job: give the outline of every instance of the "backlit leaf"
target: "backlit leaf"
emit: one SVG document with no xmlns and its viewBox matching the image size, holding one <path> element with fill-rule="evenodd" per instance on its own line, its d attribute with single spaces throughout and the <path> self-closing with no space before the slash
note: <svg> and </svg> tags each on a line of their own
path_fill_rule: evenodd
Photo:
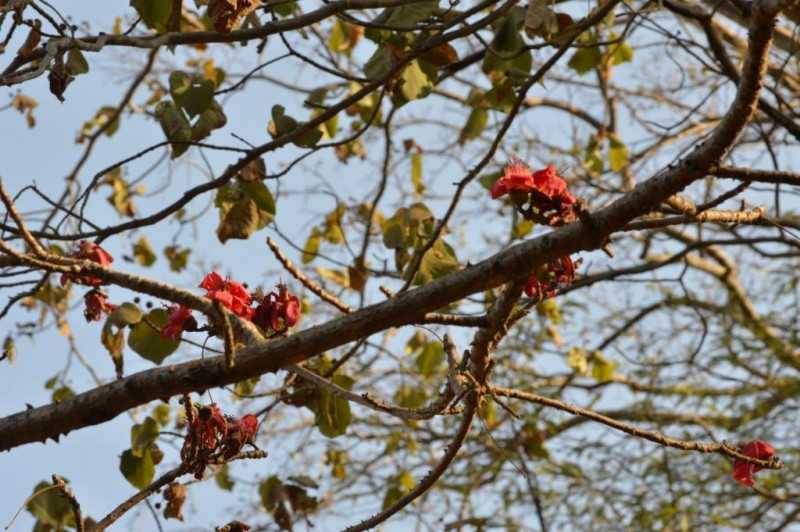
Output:
<svg viewBox="0 0 800 532">
<path fill-rule="evenodd" d="M 160 331 L 168 320 L 168 314 L 166 310 L 162 309 L 152 309 L 144 318 L 144 319 L 132 327 L 128 337 L 128 345 L 138 354 L 144 358 L 158 364 L 162 364 L 163 360 L 175 351 L 179 347 L 180 341 L 164 338 L 160 335 Z"/>
</svg>

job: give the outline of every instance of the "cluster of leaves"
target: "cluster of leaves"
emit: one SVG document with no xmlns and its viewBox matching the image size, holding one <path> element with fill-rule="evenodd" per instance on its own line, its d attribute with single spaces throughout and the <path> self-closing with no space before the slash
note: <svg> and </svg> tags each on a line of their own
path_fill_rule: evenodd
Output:
<svg viewBox="0 0 800 532">
<path fill-rule="evenodd" d="M 216 232 L 219 240 L 223 244 L 230 239 L 246 239 L 255 232 L 264 228 L 272 222 L 276 212 L 275 200 L 263 181 L 266 175 L 265 163 L 259 158 L 253 161 L 237 174 L 237 179 L 217 189 L 215 200 L 215 205 L 218 209 L 220 221 Z"/>
<path fill-rule="evenodd" d="M 289 392 L 283 399 L 285 403 L 298 407 L 306 407 L 315 414 L 315 424 L 321 434 L 329 438 L 333 438 L 344 435 L 351 422 L 352 416 L 349 401 L 333 393 L 327 389 L 316 385 L 301 378 L 286 377 L 292 380 Z M 339 371 L 333 373 L 333 362 L 328 356 L 324 355 L 305 365 L 308 369 L 326 378 L 334 384 L 346 390 L 350 390 L 355 382 L 352 378 Z"/>
<path fill-rule="evenodd" d="M 201 141 L 210 135 L 213 130 L 224 127 L 227 122 L 223 109 L 215 100 L 214 93 L 220 81 L 216 76 L 209 80 L 203 75 L 194 75 L 181 71 L 173 71 L 169 78 L 169 85 L 171 100 L 160 102 L 155 109 L 155 115 L 166 137 L 170 141 L 172 158 L 176 158 L 186 152 L 193 142 Z"/>
<path fill-rule="evenodd" d="M 170 410 L 168 404 L 159 404 L 154 409 L 141 423 L 134 424 L 131 428 L 130 437 L 131 447 L 123 452 L 120 458 L 119 470 L 131 485 L 139 489 L 144 489 L 152 482 L 155 474 L 155 467 L 164 459 L 164 453 L 156 442 L 162 429 L 166 427 L 170 418 Z"/>
<path fill-rule="evenodd" d="M 461 268 L 455 250 L 442 238 L 438 238 L 423 257 L 416 271 L 412 271 L 408 268 L 414 256 L 421 253 L 434 234 L 436 221 L 430 209 L 422 203 L 415 203 L 407 207 L 401 207 L 389 218 L 382 222 L 382 234 L 385 247 L 394 251 L 396 269 L 406 280 L 413 274 L 412 284 L 421 285 L 457 271 Z"/>
<path fill-rule="evenodd" d="M 318 510 L 320 502 L 315 496 L 309 494 L 309 490 L 315 490 L 320 487 L 308 476 L 289 476 L 284 482 L 278 476 L 271 476 L 259 484 L 258 490 L 263 508 L 270 513 L 278 526 L 283 530 L 292 530 L 294 522 L 301 517 L 306 518 Z"/>
</svg>

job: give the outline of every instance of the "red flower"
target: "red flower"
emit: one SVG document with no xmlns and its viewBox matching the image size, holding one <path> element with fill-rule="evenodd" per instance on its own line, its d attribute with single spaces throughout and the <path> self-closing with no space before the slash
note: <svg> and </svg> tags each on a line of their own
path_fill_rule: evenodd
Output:
<svg viewBox="0 0 800 532">
<path fill-rule="evenodd" d="M 174 340 L 179 340 L 184 330 L 194 330 L 198 324 L 192 315 L 191 309 L 183 306 L 171 306 L 168 310 L 170 312 L 167 323 L 162 329 L 160 333 L 163 338 Z"/>
<path fill-rule="evenodd" d="M 204 406 L 197 409 L 191 406 L 192 418 L 187 435 L 181 450 L 182 463 L 194 465 L 194 475 L 198 480 L 202 478 L 205 468 L 215 456 L 215 451 L 227 437 L 227 424 L 225 419 L 217 405 L 213 403 L 209 406 Z"/>
<path fill-rule="evenodd" d="M 273 291 L 262 299 L 259 305 L 256 309 L 252 321 L 261 328 L 266 330 L 268 327 L 276 332 L 293 327 L 299 319 L 301 312 L 299 299 L 288 291 L 286 285 L 280 284 L 277 292 Z"/>
<path fill-rule="evenodd" d="M 238 420 L 229 416 L 224 416 L 216 404 L 212 403 L 208 406 L 202 406 L 198 409 L 192 406 L 187 413 L 190 417 L 188 431 L 181 450 L 181 459 L 183 464 L 189 466 L 198 480 L 202 478 L 206 467 L 213 462 L 225 461 L 240 453 L 244 445 L 253 441 L 258 429 L 258 418 L 252 414 L 247 414 Z"/>
<path fill-rule="evenodd" d="M 761 470 L 763 468 L 755 464 L 738 459 L 734 459 L 732 475 L 735 481 L 746 486 L 753 486 L 753 474 Z M 759 440 L 754 440 L 742 446 L 739 451 L 746 456 L 761 460 L 768 460 L 774 456 L 775 452 L 772 446 L 766 442 Z"/>
<path fill-rule="evenodd" d="M 555 297 L 558 288 L 571 285 L 575 277 L 575 265 L 571 258 L 567 255 L 555 260 L 540 268 L 532 274 L 525 286 L 524 291 L 529 297 L 534 298 Z"/>
<path fill-rule="evenodd" d="M 117 308 L 116 305 L 108 303 L 106 294 L 97 289 L 93 289 L 85 294 L 84 299 L 85 304 L 84 315 L 87 321 L 88 322 L 101 320 L 103 314 L 109 314 Z"/>
<path fill-rule="evenodd" d="M 492 199 L 496 199 L 510 192 L 517 191 L 529 194 L 530 208 L 521 212 L 528 218 L 539 221 L 548 225 L 559 225 L 571 221 L 575 218 L 574 207 L 577 199 L 568 192 L 566 183 L 557 173 L 556 168 L 552 165 L 548 165 L 545 169 L 533 172 L 523 163 L 515 160 L 506 166 L 504 175 L 493 186 L 491 190 Z"/>
<path fill-rule="evenodd" d="M 552 165 L 548 165 L 545 169 L 538 171 L 533 174 L 533 178 L 535 183 L 535 190 L 545 196 L 551 201 L 558 201 L 565 204 L 573 204 L 577 200 L 568 192 L 566 183 L 562 178 L 557 175 L 556 168 Z"/>
<path fill-rule="evenodd" d="M 114 261 L 113 257 L 97 244 L 85 241 L 79 241 L 77 250 L 70 254 L 70 257 L 81 260 L 87 260 L 98 263 L 103 266 L 108 266 Z M 108 283 L 98 278 L 86 275 L 78 275 L 70 273 L 64 273 L 61 278 L 61 284 L 64 285 L 68 280 L 80 284 L 90 286 L 100 286 Z"/>
<path fill-rule="evenodd" d="M 206 297 L 218 301 L 224 306 L 236 314 L 247 319 L 251 319 L 255 310 L 251 306 L 252 298 L 244 286 L 229 279 L 223 279 L 217 272 L 210 272 L 203 280 L 199 286 L 207 291 Z"/>
<path fill-rule="evenodd" d="M 528 192 L 535 187 L 534 176 L 526 165 L 518 161 L 514 161 L 506 166 L 504 172 L 504 176 L 495 182 L 491 190 L 491 195 L 494 200 L 514 190 Z"/>
<path fill-rule="evenodd" d="M 239 420 L 231 417 L 226 417 L 227 425 L 227 437 L 221 446 L 222 456 L 226 461 L 240 453 L 244 445 L 253 441 L 257 432 L 259 423 L 257 417 L 253 414 L 247 414 Z"/>
</svg>

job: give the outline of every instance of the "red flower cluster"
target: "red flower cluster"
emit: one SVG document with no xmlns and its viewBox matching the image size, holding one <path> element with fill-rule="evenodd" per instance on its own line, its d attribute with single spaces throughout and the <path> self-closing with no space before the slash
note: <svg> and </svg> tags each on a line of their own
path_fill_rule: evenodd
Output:
<svg viewBox="0 0 800 532">
<path fill-rule="evenodd" d="M 199 286 L 207 291 L 206 297 L 219 302 L 234 313 L 246 319 L 252 319 L 254 310 L 251 306 L 252 298 L 248 291 L 243 285 L 221 277 L 218 273 L 212 272 L 205 277 Z"/>
<path fill-rule="evenodd" d="M 564 256 L 549 263 L 533 273 L 526 283 L 524 290 L 527 295 L 532 298 L 555 297 L 558 288 L 568 286 L 574 281 L 575 275 L 575 265 L 570 256 Z"/>
<path fill-rule="evenodd" d="M 574 221 L 576 200 L 567 189 L 566 182 L 558 175 L 554 165 L 549 165 L 545 169 L 533 172 L 523 163 L 519 161 L 513 161 L 505 167 L 504 174 L 493 186 L 491 190 L 491 195 L 494 200 L 510 193 L 522 193 L 526 195 L 530 205 L 529 209 L 521 211 L 526 218 L 536 220 L 552 226 Z"/>
<path fill-rule="evenodd" d="M 70 254 L 70 257 L 82 260 L 87 260 L 98 263 L 103 266 L 108 266 L 114 261 L 113 257 L 97 244 L 85 241 L 78 242 L 77 250 Z M 70 273 L 64 273 L 61 278 L 61 284 L 64 285 L 68 281 L 88 286 L 100 286 L 108 283 L 98 278 L 86 275 L 78 275 Z"/>
<path fill-rule="evenodd" d="M 247 414 L 239 420 L 229 416 L 224 416 L 216 404 L 212 403 L 208 406 L 202 406 L 198 409 L 193 406 L 189 409 L 189 428 L 181 450 L 181 460 L 184 465 L 191 465 L 195 476 L 198 480 L 202 478 L 206 467 L 213 461 L 223 461 L 231 458 L 238 454 L 247 443 L 251 443 L 254 439 L 258 429 L 258 421 L 255 415 Z"/>
<path fill-rule="evenodd" d="M 108 303 L 106 294 L 97 289 L 93 289 L 86 293 L 84 297 L 85 308 L 84 309 L 84 315 L 87 321 L 87 322 L 98 321 L 102 318 L 103 314 L 109 314 L 117 308 L 116 305 Z"/>
<path fill-rule="evenodd" d="M 761 470 L 762 467 L 743 460 L 735 459 L 733 465 L 733 470 L 732 475 L 734 480 L 746 486 L 754 486 L 753 474 Z M 739 450 L 741 453 L 749 457 L 761 460 L 768 460 L 774 456 L 775 452 L 772 446 L 766 442 L 759 440 L 754 440 L 742 446 Z"/>
<path fill-rule="evenodd" d="M 275 332 L 283 331 L 294 326 L 299 319 L 301 311 L 299 299 L 289 291 L 285 285 L 279 284 L 277 289 L 263 297 L 256 308 L 252 307 L 254 300 L 244 285 L 224 278 L 214 271 L 205 276 L 199 286 L 206 290 L 206 297 L 218 302 L 239 316 L 249 320 L 264 330 L 271 328 Z M 174 305 L 168 308 L 169 314 L 168 321 L 161 330 L 162 337 L 174 340 L 179 340 L 183 331 L 197 331 L 197 323 L 188 307 Z"/>
<path fill-rule="evenodd" d="M 277 292 L 274 291 L 264 297 L 256 309 L 252 320 L 256 325 L 265 330 L 269 327 L 276 332 L 293 327 L 299 319 L 301 311 L 299 299 L 288 291 L 287 286 L 279 283 Z"/>
<path fill-rule="evenodd" d="M 166 325 L 162 328 L 160 333 L 163 338 L 174 340 L 179 340 L 183 331 L 196 329 L 197 323 L 191 312 L 191 308 L 176 305 L 169 307 L 169 316 Z"/>
</svg>

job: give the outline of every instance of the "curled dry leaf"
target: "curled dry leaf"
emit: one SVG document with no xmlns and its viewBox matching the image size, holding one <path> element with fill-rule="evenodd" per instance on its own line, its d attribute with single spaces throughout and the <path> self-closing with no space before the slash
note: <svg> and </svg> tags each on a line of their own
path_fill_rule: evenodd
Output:
<svg viewBox="0 0 800 532">
<path fill-rule="evenodd" d="M 187 490 L 185 486 L 177 482 L 171 482 L 164 491 L 163 496 L 167 503 L 163 513 L 164 517 L 168 519 L 173 518 L 183 522 L 184 519 L 182 512 L 182 508 L 185 502 L 187 495 Z"/>
<path fill-rule="evenodd" d="M 75 79 L 69 74 L 63 59 L 63 55 L 57 55 L 48 76 L 50 92 L 58 98 L 62 102 L 66 101 L 63 95 L 68 85 Z"/>
<path fill-rule="evenodd" d="M 243 19 L 253 12 L 260 4 L 260 0 L 210 0 L 208 8 L 208 16 L 213 22 L 216 31 L 224 33 L 228 33 L 239 27 Z"/>
</svg>

